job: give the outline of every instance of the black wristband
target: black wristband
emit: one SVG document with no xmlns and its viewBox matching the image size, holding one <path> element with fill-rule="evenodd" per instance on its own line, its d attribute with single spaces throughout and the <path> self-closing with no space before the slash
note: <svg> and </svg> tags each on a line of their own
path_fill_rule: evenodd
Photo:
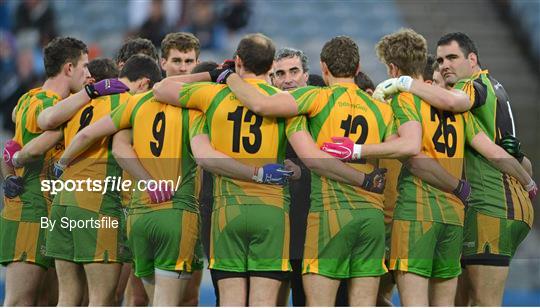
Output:
<svg viewBox="0 0 540 308">
<path fill-rule="evenodd" d="M 216 69 L 209 71 L 209 76 L 210 74 L 211 80 L 212 82 L 216 82 L 219 75 L 226 69 L 220 68 L 222 69 L 217 68 Z"/>
<path fill-rule="evenodd" d="M 88 84 L 84 86 L 84 88 L 87 94 L 91 99 L 95 99 L 95 98 L 99 97 L 99 93 L 97 92 L 92 84 Z"/>
</svg>

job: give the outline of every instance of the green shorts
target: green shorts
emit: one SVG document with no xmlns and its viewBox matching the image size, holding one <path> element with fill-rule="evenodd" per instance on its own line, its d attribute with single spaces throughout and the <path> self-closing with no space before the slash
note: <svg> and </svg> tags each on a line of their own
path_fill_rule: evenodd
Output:
<svg viewBox="0 0 540 308">
<path fill-rule="evenodd" d="M 432 278 L 440 278 L 444 279 L 456 277 L 461 273 L 460 259 L 463 234 L 463 227 L 456 225 L 452 225 L 436 222 L 407 221 L 403 220 L 393 220 L 392 230 L 390 260 L 389 269 L 413 273 L 422 276 Z"/>
<path fill-rule="evenodd" d="M 192 262 L 192 267 L 194 271 L 199 271 L 204 269 L 204 251 L 201 239 L 201 235 L 199 232 L 199 236 L 196 242 L 194 250 L 194 258 Z"/>
<path fill-rule="evenodd" d="M 121 226 L 121 247 L 120 247 L 122 254 L 124 258 L 124 262 L 132 262 L 133 258 L 131 250 L 128 243 L 127 232 L 127 218 L 128 212 L 127 208 L 122 208 L 122 214 L 120 218 Z"/>
<path fill-rule="evenodd" d="M 182 272 L 180 271 L 193 272 L 192 262 L 194 257 L 194 249 L 199 233 L 199 217 L 198 213 L 177 209 L 163 209 L 141 214 L 130 214 L 128 217 L 128 236 L 129 244 L 133 257 L 133 263 L 136 277 L 144 277 L 152 275 L 155 269 Z"/>
<path fill-rule="evenodd" d="M 383 212 L 376 209 L 341 209 L 319 212 L 310 212 L 308 216 L 306 238 L 304 250 L 303 273 L 312 273 L 338 279 L 362 277 L 380 276 L 388 272 L 384 264 L 385 244 L 385 232 Z"/>
<path fill-rule="evenodd" d="M 385 261 L 388 261 L 390 257 L 391 238 L 392 226 L 392 224 L 390 223 L 385 223 Z"/>
<path fill-rule="evenodd" d="M 267 205 L 228 205 L 212 211 L 211 222 L 210 269 L 235 272 L 262 271 L 290 271 L 289 256 L 289 215 L 283 208 Z"/>
<path fill-rule="evenodd" d="M 41 228 L 40 222 L 27 222 L 11 220 L 0 217 L 0 264 L 6 265 L 12 262 L 26 262 L 38 265 L 47 269 L 53 266 L 54 260 L 46 256 L 45 249 L 47 228 Z"/>
<path fill-rule="evenodd" d="M 491 265 L 508 266 L 518 247 L 530 231 L 529 225 L 522 221 L 495 217 L 482 214 L 475 210 L 470 209 L 466 212 L 464 229 L 463 254 L 464 264 Z"/>
<path fill-rule="evenodd" d="M 47 233 L 46 255 L 49 257 L 81 263 L 101 263 L 122 262 L 126 261 L 122 233 L 122 220 L 116 217 L 108 216 L 81 208 L 71 206 L 53 205 L 51 212 L 50 221 L 54 222 L 54 228 Z"/>
</svg>

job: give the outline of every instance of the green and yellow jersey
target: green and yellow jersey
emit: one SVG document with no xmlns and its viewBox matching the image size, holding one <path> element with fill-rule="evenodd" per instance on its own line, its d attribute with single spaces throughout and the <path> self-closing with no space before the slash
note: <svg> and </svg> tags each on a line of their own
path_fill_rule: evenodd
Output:
<svg viewBox="0 0 540 308">
<path fill-rule="evenodd" d="M 121 216 L 121 198 L 119 189 L 114 189 L 113 180 L 119 181 L 122 174 L 121 169 L 112 155 L 112 137 L 105 137 L 93 144 L 76 158 L 65 171 L 62 176 L 63 181 L 72 180 L 79 183 L 86 180 L 99 181 L 103 187 L 103 191 L 94 186 L 90 189 L 85 186 L 81 189 L 73 191 L 63 190 L 55 197 L 53 204 L 58 205 L 79 207 L 94 212 L 117 217 Z M 65 145 L 69 146 L 75 137 L 83 128 L 96 122 L 123 103 L 127 101 L 131 95 L 127 93 L 104 96 L 93 99 L 76 113 L 63 127 Z"/>
<path fill-rule="evenodd" d="M 368 144 L 381 143 L 387 136 L 391 134 L 393 118 L 391 107 L 373 99 L 366 93 L 361 90 L 353 83 L 340 83 L 327 87 L 304 87 L 291 92 L 297 102 L 300 116 L 290 119 L 287 131 L 287 137 L 301 130 L 309 131 L 315 143 L 319 146 L 337 136 L 348 137 L 358 144 Z M 312 172 L 311 189 L 311 212 L 324 211 L 335 209 L 351 209 L 372 208 L 383 209 L 383 195 L 369 192 L 357 187 L 329 179 Z M 372 172 L 377 166 L 377 160 L 361 160 L 347 164 L 364 173 Z"/>
<path fill-rule="evenodd" d="M 143 93 L 132 96 L 126 103 L 121 105 L 112 112 L 111 116 L 115 125 L 119 129 L 132 128 L 133 138 L 133 147 L 142 165 L 154 180 L 166 180 L 173 184 L 175 191 L 174 197 L 168 201 L 157 204 L 151 204 L 150 199 L 146 191 L 141 191 L 135 185 L 129 209 L 131 214 L 145 213 L 157 210 L 172 208 L 198 212 L 196 193 L 197 186 L 196 179 L 196 165 L 191 153 L 189 132 L 190 128 L 195 131 L 203 130 L 204 117 L 201 112 L 187 110 L 161 103 L 154 98 L 153 91 Z"/>
<path fill-rule="evenodd" d="M 179 94 L 179 101 L 182 107 L 199 110 L 205 113 L 208 132 L 212 146 L 217 150 L 248 165 L 259 166 L 269 163 L 280 163 L 284 161 L 286 147 L 285 126 L 285 120 L 280 118 L 261 117 L 244 107 L 227 86 L 213 83 L 200 83 L 186 84 Z M 242 181 L 219 175 L 214 175 L 214 209 L 229 205 L 255 204 L 276 206 L 281 208 L 288 209 L 289 199 L 288 188 L 275 185 L 268 185 Z M 244 79 L 265 95 L 275 94 L 279 90 L 258 79 Z"/>
<path fill-rule="evenodd" d="M 532 204 L 527 193 L 519 182 L 514 178 L 501 172 L 489 163 L 489 161 L 473 149 L 468 148 L 465 154 L 467 180 L 471 183 L 472 191 L 469 206 L 488 216 L 523 221 L 531 227 L 534 215 Z M 459 81 L 453 88 L 462 90 L 469 96 L 472 106 L 471 110 L 481 127 L 492 141 L 496 143 L 507 134 L 515 135 L 515 126 L 508 96 L 502 85 L 490 75 L 487 69 L 479 72 L 470 78 Z"/>
<path fill-rule="evenodd" d="M 470 113 L 456 114 L 445 111 L 440 111 L 411 93 L 403 92 L 393 98 L 391 105 L 395 115 L 398 127 L 410 121 L 416 121 L 422 124 L 422 137 L 421 152 L 427 156 L 436 159 L 443 168 L 456 178 L 462 178 L 465 146 L 481 130 Z M 443 192 L 410 173 L 407 168 L 403 168 L 399 178 L 397 203 L 394 213 L 394 219 L 417 221 L 431 221 L 456 225 L 463 225 L 464 217 L 464 205 L 454 194 Z"/>
<path fill-rule="evenodd" d="M 4 207 L 2 211 L 2 217 L 9 220 L 35 222 L 40 221 L 40 217 L 47 217 L 48 215 L 52 199 L 48 191 L 42 191 L 41 181 L 46 180 L 51 178 L 50 173 L 52 162 L 60 157 L 64 149 L 64 143 L 58 143 L 55 147 L 48 151 L 45 155 L 21 168 L 15 170 L 17 176 L 22 176 L 24 183 L 24 190 L 22 194 L 12 199 L 4 197 Z M 43 132 L 39 127 L 37 123 L 37 119 L 41 111 L 54 105 L 61 100 L 59 95 L 51 91 L 44 90 L 40 88 L 35 88 L 24 94 L 19 100 L 16 107 L 16 124 L 14 140 L 22 146 L 24 146 Z"/>
</svg>

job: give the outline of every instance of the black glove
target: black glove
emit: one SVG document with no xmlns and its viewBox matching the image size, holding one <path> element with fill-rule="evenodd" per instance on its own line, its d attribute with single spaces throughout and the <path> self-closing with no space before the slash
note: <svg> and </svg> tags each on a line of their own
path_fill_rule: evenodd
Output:
<svg viewBox="0 0 540 308">
<path fill-rule="evenodd" d="M 364 181 L 360 188 L 362 188 L 368 191 L 377 193 L 381 193 L 384 191 L 385 185 L 385 177 L 387 170 L 386 168 L 378 168 L 376 169 L 370 173 L 365 175 Z"/>
<path fill-rule="evenodd" d="M 524 156 L 525 156 L 523 152 L 521 152 L 521 145 L 519 139 L 509 134 L 507 135 L 506 135 L 499 141 L 498 145 L 502 147 L 507 153 L 514 157 L 521 163 L 523 160 Z"/>
<path fill-rule="evenodd" d="M 24 190 L 23 185 L 23 180 L 21 177 L 13 175 L 9 175 L 9 176 L 5 178 L 3 185 L 4 194 L 6 197 L 11 199 L 16 197 L 20 195 L 23 191 Z"/>
<path fill-rule="evenodd" d="M 211 81 L 214 82 L 222 84 L 226 84 L 226 81 L 229 76 L 234 73 L 234 70 L 229 68 L 217 68 L 213 70 L 209 72 L 209 73 L 211 77 Z"/>
</svg>

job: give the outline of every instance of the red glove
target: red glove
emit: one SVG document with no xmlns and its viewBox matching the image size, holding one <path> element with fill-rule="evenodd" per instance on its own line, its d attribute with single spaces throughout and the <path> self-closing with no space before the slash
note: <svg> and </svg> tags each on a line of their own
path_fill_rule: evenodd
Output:
<svg viewBox="0 0 540 308">
<path fill-rule="evenodd" d="M 9 140 L 5 142 L 3 152 L 3 159 L 6 164 L 12 167 L 14 167 L 13 160 L 14 154 L 22 149 L 21 145 L 19 145 L 16 141 L 12 140 Z"/>
<path fill-rule="evenodd" d="M 171 186 L 170 188 L 166 183 L 156 183 L 156 185 L 148 185 L 147 190 L 147 192 L 150 198 L 152 203 L 160 203 L 168 201 L 174 196 L 174 192 Z"/>
<path fill-rule="evenodd" d="M 332 137 L 332 143 L 327 142 L 323 143 L 320 149 L 325 152 L 341 160 L 357 160 L 361 158 L 361 145 L 355 143 L 347 137 Z"/>
</svg>

